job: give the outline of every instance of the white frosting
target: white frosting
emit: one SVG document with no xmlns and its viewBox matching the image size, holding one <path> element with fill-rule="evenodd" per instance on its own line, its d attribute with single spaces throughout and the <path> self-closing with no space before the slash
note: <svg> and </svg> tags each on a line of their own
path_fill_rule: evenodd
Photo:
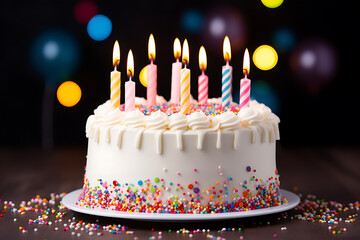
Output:
<svg viewBox="0 0 360 240">
<path fill-rule="evenodd" d="M 183 134 L 189 131 L 195 132 L 198 136 L 197 148 L 202 149 L 204 137 L 209 132 L 217 131 L 216 149 L 222 148 L 221 137 L 221 131 L 233 132 L 234 136 L 233 149 L 239 149 L 239 139 L 242 129 L 248 129 L 252 131 L 251 139 L 251 143 L 258 141 L 256 132 L 260 132 L 260 141 L 263 143 L 267 141 L 272 142 L 279 139 L 279 133 L 278 124 L 280 120 L 268 107 L 256 101 L 251 101 L 249 107 L 242 108 L 237 115 L 231 111 L 227 111 L 214 117 L 210 115 L 208 116 L 202 111 L 199 110 L 188 115 L 187 116 L 181 113 L 176 113 L 169 116 L 166 113 L 159 111 L 152 112 L 149 116 L 145 116 L 139 109 L 131 112 L 125 112 L 112 108 L 109 100 L 94 110 L 94 115 L 89 116 L 86 126 L 86 137 L 94 139 L 97 143 L 102 139 L 109 143 L 111 139 L 111 128 L 115 127 L 119 127 L 117 141 L 120 148 L 122 144 L 122 136 L 127 127 L 138 129 L 135 145 L 137 148 L 141 148 L 141 140 L 144 131 L 155 131 L 155 138 L 157 153 L 162 153 L 162 137 L 163 133 L 168 131 L 175 132 L 177 137 L 177 149 L 183 150 Z M 136 104 L 146 104 L 146 100 L 142 98 L 136 98 Z M 157 96 L 157 101 L 164 103 L 165 99 L 161 96 Z M 218 102 L 220 99 L 210 99 L 209 102 Z"/>
<path fill-rule="evenodd" d="M 131 128 L 144 128 L 146 127 L 145 118 L 144 114 L 138 109 L 135 110 L 127 113 L 125 118 L 123 124 Z"/>
<path fill-rule="evenodd" d="M 177 142 L 177 149 L 182 150 L 183 148 L 183 140 L 182 136 L 184 131 L 188 129 L 188 121 L 185 115 L 179 112 L 172 115 L 168 118 L 170 119 L 169 126 L 170 131 L 174 131 L 176 132 Z"/>
<path fill-rule="evenodd" d="M 159 155 L 162 151 L 162 133 L 167 129 L 168 125 L 169 119 L 166 114 L 158 110 L 159 111 L 152 112 L 150 116 L 146 118 L 146 127 L 147 129 L 158 130 L 162 130 L 160 131 L 159 131 L 155 134 L 156 150 Z"/>
<path fill-rule="evenodd" d="M 165 113 L 158 110 L 159 111 L 152 112 L 150 116 L 146 117 L 146 127 L 147 129 L 162 130 L 166 130 L 166 129 L 168 126 L 169 119 Z"/>
<path fill-rule="evenodd" d="M 233 131 L 238 130 L 241 126 L 240 122 L 241 122 L 240 118 L 234 113 L 232 111 L 228 111 L 216 116 L 216 119 L 218 119 L 220 125 L 220 129 L 222 130 L 229 131 Z"/>
<path fill-rule="evenodd" d="M 170 131 L 183 130 L 187 130 L 188 128 L 188 121 L 185 115 L 179 112 L 174 114 L 169 117 L 170 122 L 169 123 L 169 127 Z"/>
</svg>

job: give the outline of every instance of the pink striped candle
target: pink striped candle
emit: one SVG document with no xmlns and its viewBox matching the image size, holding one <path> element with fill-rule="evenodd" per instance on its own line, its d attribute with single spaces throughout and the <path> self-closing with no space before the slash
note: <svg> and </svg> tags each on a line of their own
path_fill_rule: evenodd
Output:
<svg viewBox="0 0 360 240">
<path fill-rule="evenodd" d="M 134 63 L 132 51 L 130 50 L 128 54 L 127 65 L 127 73 L 129 77 L 129 82 L 128 80 L 125 84 L 125 111 L 127 112 L 134 111 L 135 109 L 135 82 L 134 82 L 131 80 L 134 74 Z"/>
<path fill-rule="evenodd" d="M 174 42 L 174 57 L 176 58 L 176 62 L 172 63 L 172 72 L 171 91 L 171 103 L 176 104 L 180 104 L 180 81 L 181 79 L 180 74 L 182 66 L 181 62 L 179 62 L 179 58 L 181 57 L 181 47 L 180 42 L 178 38 L 176 38 Z"/>
<path fill-rule="evenodd" d="M 135 82 L 131 80 L 131 76 L 128 81 L 125 84 L 125 112 L 135 111 Z"/>
<path fill-rule="evenodd" d="M 250 101 L 250 100 L 251 80 L 247 78 L 248 73 L 249 75 L 250 69 L 250 59 L 248 49 L 245 50 L 243 66 L 243 71 L 245 75 L 245 78 L 241 79 L 240 86 L 240 96 L 239 107 L 240 109 L 244 107 L 249 107 Z"/>
<path fill-rule="evenodd" d="M 199 66 L 202 71 L 202 73 L 198 78 L 198 103 L 204 105 L 202 104 L 207 104 L 208 96 L 208 76 L 206 76 L 204 72 L 205 72 L 207 63 L 206 54 L 205 48 L 202 45 L 199 51 Z"/>
<path fill-rule="evenodd" d="M 154 106 L 156 105 L 157 85 L 157 67 L 153 62 L 155 58 L 156 53 L 155 52 L 155 43 L 153 35 L 151 34 L 149 38 L 148 48 L 148 52 L 149 58 L 151 62 L 147 67 L 147 103 L 148 107 Z"/>
</svg>

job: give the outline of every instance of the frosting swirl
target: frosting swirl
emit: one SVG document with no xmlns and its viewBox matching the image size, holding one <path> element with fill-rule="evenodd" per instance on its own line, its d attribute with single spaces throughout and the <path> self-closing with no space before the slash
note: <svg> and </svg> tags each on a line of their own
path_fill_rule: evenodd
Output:
<svg viewBox="0 0 360 240">
<path fill-rule="evenodd" d="M 264 115 L 260 113 L 261 112 L 251 107 L 244 107 L 239 111 L 238 115 L 241 121 L 241 125 L 245 127 L 256 125 L 260 124 L 263 120 L 264 122 Z"/>
<path fill-rule="evenodd" d="M 99 105 L 94 111 L 94 114 L 97 119 L 106 117 L 107 114 L 112 110 L 113 110 L 113 106 L 112 108 L 111 103 L 109 99 L 108 101 L 107 101 L 103 104 Z"/>
<path fill-rule="evenodd" d="M 171 131 L 182 130 L 187 130 L 188 128 L 188 121 L 185 115 L 179 112 L 174 114 L 169 117 L 170 122 L 169 123 L 169 128 Z"/>
<path fill-rule="evenodd" d="M 126 112 L 126 116 L 123 123 L 127 126 L 131 128 L 145 128 L 146 126 L 145 121 L 145 117 L 143 113 L 138 109 L 135 110 L 127 113 Z"/>
<path fill-rule="evenodd" d="M 166 129 L 168 125 L 169 119 L 165 113 L 161 111 L 154 111 L 156 112 L 152 112 L 150 116 L 146 117 L 146 128 L 149 129 L 159 130 L 162 129 Z"/>
<path fill-rule="evenodd" d="M 232 111 L 228 111 L 214 117 L 219 121 L 220 126 L 218 127 L 222 130 L 229 131 L 233 131 L 239 129 L 241 126 L 240 122 L 241 122 L 240 118 L 233 112 Z"/>
<path fill-rule="evenodd" d="M 280 121 L 279 117 L 272 112 L 270 108 L 265 105 L 261 103 L 259 103 L 255 100 L 253 101 L 251 101 L 250 106 L 255 109 L 261 112 L 264 116 L 264 120 L 270 122 L 275 123 L 279 123 Z"/>
<path fill-rule="evenodd" d="M 210 128 L 212 124 L 211 123 L 210 118 L 206 116 L 204 112 L 200 111 L 195 111 L 197 112 L 192 113 L 189 115 L 187 115 L 188 123 L 189 128 L 193 130 L 206 129 Z"/>
</svg>

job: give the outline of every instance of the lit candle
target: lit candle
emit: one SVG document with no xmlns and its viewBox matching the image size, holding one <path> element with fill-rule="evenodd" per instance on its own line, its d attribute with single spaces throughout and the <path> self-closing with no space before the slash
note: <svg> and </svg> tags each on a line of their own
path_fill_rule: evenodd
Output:
<svg viewBox="0 0 360 240">
<path fill-rule="evenodd" d="M 207 104 L 208 96 L 208 76 L 206 76 L 204 72 L 205 72 L 207 65 L 207 60 L 205 48 L 202 45 L 199 51 L 199 66 L 202 73 L 198 78 L 198 103 L 201 104 Z"/>
<path fill-rule="evenodd" d="M 230 42 L 228 36 L 226 36 L 223 43 L 223 53 L 226 63 L 227 64 L 222 67 L 222 107 L 226 107 L 230 106 L 230 103 L 232 99 L 231 93 L 232 77 L 232 66 L 229 65 L 229 61 L 231 60 L 231 51 Z"/>
<path fill-rule="evenodd" d="M 135 82 L 131 80 L 134 75 L 134 60 L 132 51 L 130 50 L 128 54 L 127 61 L 127 74 L 130 80 L 125 83 L 125 111 L 127 112 L 134 111 L 135 109 Z"/>
<path fill-rule="evenodd" d="M 239 108 L 248 107 L 250 102 L 250 96 L 251 84 L 251 80 L 247 78 L 248 73 L 249 75 L 250 69 L 250 59 L 248 49 L 246 49 L 244 54 L 243 67 L 243 71 L 245 75 L 245 78 L 241 79 L 240 84 L 240 97 Z"/>
<path fill-rule="evenodd" d="M 111 80 L 110 95 L 110 99 L 112 107 L 115 108 L 119 107 L 120 103 L 120 98 L 121 88 L 120 90 L 121 79 L 120 74 L 122 74 L 118 71 L 117 70 L 117 65 L 119 64 L 120 60 L 120 50 L 118 41 L 115 41 L 113 49 L 113 61 L 114 71 L 111 72 Z"/>
<path fill-rule="evenodd" d="M 151 62 L 147 67 L 147 103 L 148 107 L 154 106 L 156 105 L 157 85 L 157 66 L 153 63 L 155 59 L 156 52 L 155 49 L 155 43 L 153 35 L 151 34 L 149 38 L 148 47 L 148 53 L 149 59 Z"/>
<path fill-rule="evenodd" d="M 176 62 L 172 63 L 172 73 L 171 92 L 171 102 L 174 104 L 180 104 L 180 74 L 182 66 L 182 64 L 179 60 L 179 59 L 181 56 L 181 46 L 180 42 L 178 38 L 176 38 L 174 42 L 174 57 L 176 58 Z"/>
<path fill-rule="evenodd" d="M 185 39 L 183 44 L 182 57 L 182 62 L 184 63 L 184 67 L 181 71 L 181 106 L 180 110 L 183 114 L 187 114 L 189 112 L 190 108 L 190 70 L 186 67 L 189 62 L 189 48 L 187 40 Z"/>
</svg>

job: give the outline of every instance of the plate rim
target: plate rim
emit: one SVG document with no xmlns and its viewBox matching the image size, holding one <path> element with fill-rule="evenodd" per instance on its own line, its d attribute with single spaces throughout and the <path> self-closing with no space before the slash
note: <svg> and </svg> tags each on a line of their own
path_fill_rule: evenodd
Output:
<svg viewBox="0 0 360 240">
<path fill-rule="evenodd" d="M 212 214 L 184 214 L 152 213 L 132 213 L 109 210 L 98 208 L 94 209 L 90 209 L 76 205 L 77 198 L 84 189 L 77 189 L 67 194 L 62 198 L 61 202 L 64 206 L 73 211 L 85 214 L 104 217 L 119 218 L 131 220 L 152 221 L 195 221 L 222 220 L 238 218 L 242 218 L 259 216 L 282 212 L 289 210 L 295 207 L 299 204 L 300 200 L 299 196 L 291 192 L 286 190 L 280 189 L 280 194 L 286 197 L 288 203 L 278 206 L 247 211 L 239 212 L 220 213 Z"/>
</svg>

